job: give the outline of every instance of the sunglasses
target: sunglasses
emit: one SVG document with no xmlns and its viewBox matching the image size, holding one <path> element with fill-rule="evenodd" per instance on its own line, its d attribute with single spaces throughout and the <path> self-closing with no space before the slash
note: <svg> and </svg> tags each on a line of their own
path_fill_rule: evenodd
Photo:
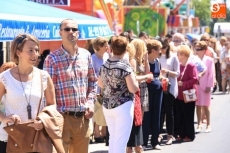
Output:
<svg viewBox="0 0 230 153">
<path fill-rule="evenodd" d="M 203 49 L 199 48 L 194 49 L 197 51 L 203 51 Z"/>
<path fill-rule="evenodd" d="M 72 30 L 74 32 L 78 31 L 78 28 L 70 28 L 66 27 L 68 28 L 60 29 L 65 31 L 68 32 Z"/>
<path fill-rule="evenodd" d="M 180 40 L 173 40 L 173 42 L 178 43 L 183 42 Z"/>
<path fill-rule="evenodd" d="M 21 35 L 16 41 L 18 44 L 22 42 L 26 37 L 26 35 Z"/>
</svg>

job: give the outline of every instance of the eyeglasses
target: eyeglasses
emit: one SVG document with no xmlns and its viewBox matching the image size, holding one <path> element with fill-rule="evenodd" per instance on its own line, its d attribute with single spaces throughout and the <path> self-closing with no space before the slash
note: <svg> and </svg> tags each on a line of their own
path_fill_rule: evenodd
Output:
<svg viewBox="0 0 230 153">
<path fill-rule="evenodd" d="M 181 43 L 180 44 L 180 45 L 184 45 L 188 46 L 188 44 L 184 42 L 183 42 Z"/>
<path fill-rule="evenodd" d="M 199 48 L 194 49 L 197 51 L 203 51 L 203 49 Z"/>
<path fill-rule="evenodd" d="M 71 31 L 72 30 L 74 32 L 78 31 L 78 28 L 70 28 L 66 27 L 68 28 L 61 29 L 61 32 L 63 30 L 67 32 Z"/>
<path fill-rule="evenodd" d="M 16 42 L 19 44 L 20 43 L 26 38 L 26 35 L 22 35 L 18 38 L 17 38 Z"/>
<path fill-rule="evenodd" d="M 180 40 L 173 40 L 173 42 L 178 43 L 183 42 Z"/>
</svg>

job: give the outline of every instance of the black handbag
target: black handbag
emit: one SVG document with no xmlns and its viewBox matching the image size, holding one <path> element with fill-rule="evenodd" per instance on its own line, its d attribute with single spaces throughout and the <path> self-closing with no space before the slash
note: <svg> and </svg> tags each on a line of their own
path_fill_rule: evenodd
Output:
<svg viewBox="0 0 230 153">
<path fill-rule="evenodd" d="M 171 86 L 171 83 L 169 81 L 167 85 L 167 90 L 163 91 L 165 94 L 168 94 Z"/>
</svg>

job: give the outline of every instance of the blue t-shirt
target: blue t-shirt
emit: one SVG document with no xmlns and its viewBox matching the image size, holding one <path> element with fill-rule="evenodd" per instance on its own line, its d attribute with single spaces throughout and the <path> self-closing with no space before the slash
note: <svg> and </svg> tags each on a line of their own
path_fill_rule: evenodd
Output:
<svg viewBox="0 0 230 153">
<path fill-rule="evenodd" d="M 109 55 L 106 51 L 103 55 L 103 58 L 99 58 L 96 54 L 94 54 L 91 56 L 92 60 L 92 62 L 95 73 L 97 76 L 98 77 L 101 66 L 109 59 Z M 97 87 L 97 94 L 100 94 L 100 89 L 101 88 Z"/>
</svg>

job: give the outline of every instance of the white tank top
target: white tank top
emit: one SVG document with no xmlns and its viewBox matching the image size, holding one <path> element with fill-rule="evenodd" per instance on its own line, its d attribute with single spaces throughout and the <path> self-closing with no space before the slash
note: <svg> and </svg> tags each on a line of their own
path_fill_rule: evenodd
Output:
<svg viewBox="0 0 230 153">
<path fill-rule="evenodd" d="M 40 70 L 34 67 L 34 74 L 33 79 L 27 82 L 22 82 L 22 83 L 14 78 L 10 72 L 10 70 L 8 70 L 0 74 L 0 82 L 4 85 L 6 90 L 6 94 L 4 96 L 5 100 L 4 98 L 3 104 L 5 108 L 5 115 L 7 116 L 11 114 L 15 114 L 19 116 L 21 119 L 21 123 L 30 121 L 28 120 L 27 105 L 28 105 L 27 101 L 30 101 L 30 104 L 32 109 L 31 111 L 32 119 L 35 119 L 37 112 L 41 96 L 41 79 Z M 45 71 L 41 70 L 42 74 L 43 94 L 43 98 L 41 106 L 41 109 L 45 106 L 44 91 L 47 87 L 47 78 L 49 74 Z M 8 136 L 4 129 L 2 128 L 6 126 L 6 124 L 2 123 L 1 122 L 0 129 L 0 141 L 7 141 Z M 25 92 L 23 91 L 22 85 L 23 85 Z M 30 90 L 31 86 L 32 83 L 32 88 L 30 92 Z M 27 100 L 25 96 L 26 93 L 27 99 Z M 30 94 L 31 91 L 31 97 Z"/>
</svg>

